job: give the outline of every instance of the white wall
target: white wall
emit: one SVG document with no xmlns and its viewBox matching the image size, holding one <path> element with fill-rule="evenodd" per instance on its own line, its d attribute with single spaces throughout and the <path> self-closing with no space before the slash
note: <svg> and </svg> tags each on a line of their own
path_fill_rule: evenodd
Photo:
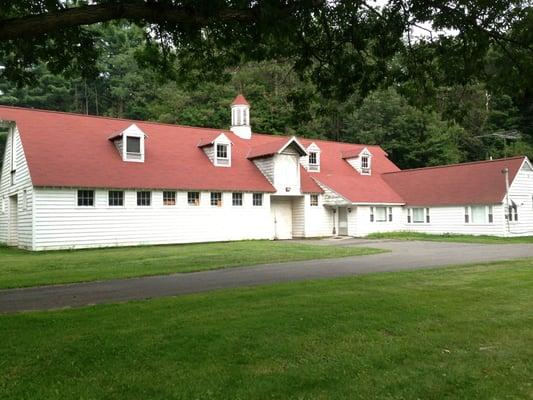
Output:
<svg viewBox="0 0 533 400">
<path fill-rule="evenodd" d="M 33 195 L 32 185 L 28 167 L 19 133 L 16 128 L 10 128 L 6 144 L 0 180 L 0 242 L 6 244 L 9 227 L 10 203 L 9 198 L 14 195 L 18 195 L 17 220 L 18 247 L 31 249 L 33 244 L 32 223 Z M 13 139 L 15 144 L 15 183 L 11 185 L 11 170 L 13 165 L 11 156 L 13 153 L 12 149 Z"/>
<path fill-rule="evenodd" d="M 108 190 L 95 190 L 95 207 L 77 207 L 77 189 L 58 189 L 35 188 L 35 250 L 52 249 L 175 243 L 204 242 L 255 239 L 272 239 L 273 233 L 269 195 L 264 193 L 262 206 L 252 206 L 252 193 L 244 193 L 242 206 L 232 206 L 232 193 L 223 193 L 223 203 L 222 207 L 210 206 L 210 192 L 201 192 L 200 206 L 188 206 L 187 201 L 187 192 L 177 192 L 177 206 L 163 206 L 162 191 L 152 191 L 152 205 L 148 207 L 140 207 L 136 205 L 136 191 L 125 191 L 125 207 L 108 207 Z"/>
<path fill-rule="evenodd" d="M 518 221 L 511 221 L 507 226 L 506 222 L 504 228 L 506 235 L 511 236 L 533 235 L 533 171 L 531 171 L 528 164 L 525 164 L 519 172 L 510 186 L 509 193 L 510 200 L 512 200 L 518 205 Z"/>
<path fill-rule="evenodd" d="M 387 207 L 387 221 L 376 221 L 376 214 L 374 214 L 374 221 L 370 221 L 371 206 L 362 205 L 352 206 L 352 212 L 348 214 L 348 234 L 351 236 L 365 236 L 372 233 L 379 232 L 384 232 L 397 231 L 403 229 L 404 215 L 403 208 L 400 206 L 375 205 L 374 208 L 379 207 Z M 392 213 L 393 217 L 392 222 L 388 222 L 388 207 L 392 207 Z"/>
<path fill-rule="evenodd" d="M 502 205 L 493 205 L 493 223 L 476 224 L 474 223 L 465 223 L 465 213 L 464 206 L 430 207 L 430 223 L 407 223 L 407 210 L 404 210 L 404 226 L 402 230 L 417 232 L 421 232 L 433 234 L 440 234 L 449 233 L 475 235 L 494 235 L 503 236 L 504 216 Z"/>
<path fill-rule="evenodd" d="M 315 237 L 332 236 L 333 224 L 333 220 L 334 216 L 331 208 L 326 208 L 323 203 L 324 199 L 324 195 L 318 195 L 318 206 L 310 206 L 310 194 L 305 194 L 304 197 L 305 225 L 305 237 Z"/>
</svg>

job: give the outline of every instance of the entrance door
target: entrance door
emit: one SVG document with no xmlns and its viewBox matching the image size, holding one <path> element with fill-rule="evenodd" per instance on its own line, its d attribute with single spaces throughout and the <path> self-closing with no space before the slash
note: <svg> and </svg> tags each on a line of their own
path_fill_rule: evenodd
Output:
<svg viewBox="0 0 533 400">
<path fill-rule="evenodd" d="M 11 246 L 18 246 L 18 234 L 17 230 L 18 222 L 18 200 L 17 195 L 9 196 L 9 211 L 8 234 L 8 238 L 7 243 Z"/>
<path fill-rule="evenodd" d="M 292 203 L 291 199 L 283 199 L 271 197 L 271 214 L 273 219 L 274 225 L 274 235 L 275 239 L 292 239 Z"/>
<path fill-rule="evenodd" d="M 342 236 L 347 236 L 348 234 L 348 217 L 347 208 L 345 207 L 340 207 L 338 212 L 339 224 L 339 232 L 338 234 Z"/>
</svg>

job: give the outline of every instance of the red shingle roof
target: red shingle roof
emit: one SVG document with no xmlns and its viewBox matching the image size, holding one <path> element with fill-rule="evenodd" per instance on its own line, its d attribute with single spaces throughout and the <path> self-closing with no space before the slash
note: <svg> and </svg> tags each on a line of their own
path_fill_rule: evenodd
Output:
<svg viewBox="0 0 533 400">
<path fill-rule="evenodd" d="M 243 139 L 227 130 L 200 128 L 154 123 L 0 106 L 0 120 L 16 121 L 34 186 L 140 189 L 172 189 L 274 192 L 274 188 L 249 158 L 251 154 L 275 153 L 289 141 L 289 137 L 253 133 L 251 140 Z M 329 188 L 353 203 L 390 203 L 422 205 L 485 204 L 501 202 L 506 191 L 501 169 L 507 166 L 511 183 L 525 158 L 519 157 L 501 160 L 401 171 L 389 160 L 384 150 L 377 146 L 344 143 L 298 138 L 299 143 L 306 149 L 313 141 L 320 149 L 320 172 L 309 172 L 301 167 L 301 186 L 304 193 L 323 193 L 318 183 Z M 134 122 L 146 135 L 145 163 L 124 162 L 109 137 L 129 127 Z M 198 145 L 212 142 L 222 132 L 232 141 L 232 164 L 230 168 L 215 167 Z M 358 154 L 366 147 L 372 155 L 372 175 L 362 176 L 342 157 L 348 154 Z"/>
<path fill-rule="evenodd" d="M 451 165 L 447 166 L 432 167 L 408 170 L 384 174 L 383 178 L 405 201 L 408 205 L 433 206 L 488 204 L 501 203 L 506 193 L 505 178 L 502 172 L 504 168 L 509 168 L 509 181 L 512 182 L 526 158 L 522 156 L 511 158 Z"/>
<path fill-rule="evenodd" d="M 237 95 L 231 104 L 232 105 L 245 105 L 249 106 L 249 104 L 245 98 L 242 94 L 238 94 L 240 95 Z"/>
</svg>

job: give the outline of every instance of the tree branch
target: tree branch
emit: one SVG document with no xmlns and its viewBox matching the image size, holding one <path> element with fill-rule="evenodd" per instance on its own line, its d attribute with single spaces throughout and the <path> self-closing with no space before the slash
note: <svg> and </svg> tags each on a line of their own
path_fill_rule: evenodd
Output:
<svg viewBox="0 0 533 400">
<path fill-rule="evenodd" d="M 7 40 L 34 37 L 51 33 L 67 28 L 119 19 L 126 19 L 133 22 L 145 22 L 157 24 L 170 23 L 205 26 L 213 22 L 249 23 L 255 20 L 257 16 L 254 9 L 224 8 L 210 15 L 197 13 L 192 9 L 181 6 L 174 6 L 170 4 L 163 4 L 139 2 L 120 2 L 89 5 L 64 9 L 64 10 L 35 15 L 0 20 L 0 40 Z"/>
</svg>

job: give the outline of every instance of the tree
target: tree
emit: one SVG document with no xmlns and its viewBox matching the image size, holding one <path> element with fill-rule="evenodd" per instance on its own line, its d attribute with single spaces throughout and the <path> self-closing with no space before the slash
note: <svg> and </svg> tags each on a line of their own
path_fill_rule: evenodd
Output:
<svg viewBox="0 0 533 400">
<path fill-rule="evenodd" d="M 447 80 L 467 81 L 482 72 L 484 56 L 493 44 L 503 49 L 514 48 L 531 51 L 531 44 L 524 36 L 506 37 L 509 27 L 522 24 L 527 12 L 529 3 L 524 0 L 494 0 L 490 2 L 418 0 L 391 0 L 381 8 L 371 6 L 366 1 L 284 0 L 233 1 L 227 0 L 95 0 L 91 1 L 57 0 L 40 1 L 26 0 L 4 0 L 0 5 L 0 57 L 5 67 L 3 74 L 12 80 L 22 81 L 30 79 L 32 66 L 38 61 L 46 62 L 52 73 L 78 71 L 86 78 L 98 76 L 98 31 L 94 26 L 112 21 L 126 20 L 143 28 L 145 46 L 143 60 L 168 72 L 174 65 L 175 57 L 179 60 L 179 73 L 188 73 L 195 68 L 205 70 L 202 75 L 216 78 L 225 67 L 239 65 L 243 62 L 290 58 L 295 71 L 310 78 L 324 95 L 339 99 L 347 97 L 356 91 L 366 93 L 383 84 L 391 84 L 391 62 L 398 53 L 404 53 L 409 61 L 408 76 L 418 76 L 418 67 L 427 61 L 427 48 L 432 49 L 432 58 L 436 55 Z M 457 30 L 457 36 L 440 35 L 421 42 L 412 38 L 411 29 L 425 23 L 432 24 L 436 30 Z"/>
<path fill-rule="evenodd" d="M 392 89 L 377 91 L 365 98 L 361 106 L 348 116 L 343 134 L 343 139 L 352 142 L 381 145 L 388 153 L 392 161 L 402 168 L 411 168 L 459 162 L 463 158 L 457 146 L 458 140 L 465 132 L 459 125 L 444 121 L 434 112 L 425 112 L 410 105 L 396 90 Z"/>
</svg>

